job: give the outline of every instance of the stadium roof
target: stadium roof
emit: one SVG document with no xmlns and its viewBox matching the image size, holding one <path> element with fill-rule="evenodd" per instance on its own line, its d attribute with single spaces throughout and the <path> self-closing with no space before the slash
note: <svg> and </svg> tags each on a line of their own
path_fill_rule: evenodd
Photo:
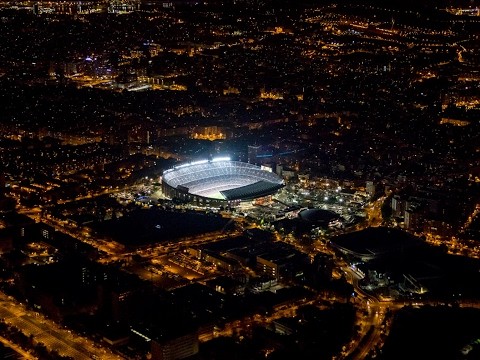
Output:
<svg viewBox="0 0 480 360">
<path fill-rule="evenodd" d="M 248 185 L 241 187 L 223 191 L 220 192 L 226 200 L 250 199 L 258 197 L 265 196 L 272 194 L 283 186 L 283 185 L 265 181 L 258 181 L 258 182 Z"/>
</svg>

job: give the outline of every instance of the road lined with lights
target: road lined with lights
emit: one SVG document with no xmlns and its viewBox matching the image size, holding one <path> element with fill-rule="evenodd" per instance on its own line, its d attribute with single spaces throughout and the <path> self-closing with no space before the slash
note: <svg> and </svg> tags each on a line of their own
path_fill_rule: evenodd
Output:
<svg viewBox="0 0 480 360">
<path fill-rule="evenodd" d="M 37 360 L 37 358 L 31 354 L 27 352 L 22 349 L 17 345 L 11 342 L 5 338 L 1 336 L 0 337 L 0 343 L 1 343 L 5 346 L 10 348 L 20 355 L 23 356 L 24 359 L 29 360 Z"/>
<path fill-rule="evenodd" d="M 33 336 L 34 342 L 37 344 L 43 343 L 49 351 L 57 351 L 60 355 L 67 356 L 80 360 L 88 360 L 93 357 L 104 360 L 119 360 L 124 359 L 105 348 L 101 347 L 90 340 L 84 337 L 76 335 L 72 331 L 61 328 L 57 324 L 38 313 L 26 309 L 24 305 L 16 302 L 12 299 L 4 294 L 0 292 L 0 318 L 4 319 L 5 323 L 16 328 L 28 337 Z M 35 359 L 32 355 L 30 358 Z"/>
</svg>

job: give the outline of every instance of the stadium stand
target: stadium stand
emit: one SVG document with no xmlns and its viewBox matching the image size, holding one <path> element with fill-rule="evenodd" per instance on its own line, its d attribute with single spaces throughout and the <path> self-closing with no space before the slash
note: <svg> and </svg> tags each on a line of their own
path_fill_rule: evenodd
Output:
<svg viewBox="0 0 480 360">
<path fill-rule="evenodd" d="M 184 192 L 188 188 L 188 193 L 194 195 L 206 198 L 212 198 L 230 200 L 252 199 L 258 197 L 265 196 L 273 193 L 284 186 L 283 180 L 274 173 L 266 171 L 255 165 L 236 161 L 226 160 L 217 161 L 213 160 L 211 161 L 203 161 L 179 166 L 164 172 L 163 177 L 163 183 L 169 188 Z"/>
</svg>

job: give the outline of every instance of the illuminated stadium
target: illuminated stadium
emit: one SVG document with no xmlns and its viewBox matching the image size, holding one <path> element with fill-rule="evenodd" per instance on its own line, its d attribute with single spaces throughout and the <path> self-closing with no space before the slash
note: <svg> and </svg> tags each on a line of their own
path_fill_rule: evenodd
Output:
<svg viewBox="0 0 480 360">
<path fill-rule="evenodd" d="M 162 189 L 165 196 L 175 199 L 186 201 L 202 206 L 234 205 L 243 200 L 250 200 L 272 194 L 284 186 L 283 180 L 274 173 L 264 170 L 255 165 L 236 161 L 232 161 L 228 158 L 215 158 L 217 159 L 199 161 L 181 165 L 168 170 L 164 171 L 162 181 Z"/>
</svg>

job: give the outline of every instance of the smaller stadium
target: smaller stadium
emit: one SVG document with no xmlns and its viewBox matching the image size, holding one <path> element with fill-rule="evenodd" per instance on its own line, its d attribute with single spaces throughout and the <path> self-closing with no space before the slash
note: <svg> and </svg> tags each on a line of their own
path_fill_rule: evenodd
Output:
<svg viewBox="0 0 480 360">
<path fill-rule="evenodd" d="M 230 160 L 230 158 L 215 158 L 211 160 L 204 160 L 180 165 L 168 170 L 164 171 L 162 178 L 162 189 L 165 196 L 173 199 L 177 199 L 200 206 L 235 206 L 241 202 L 255 199 L 273 194 L 284 186 L 284 181 L 274 173 L 262 169 L 257 165 Z"/>
</svg>

